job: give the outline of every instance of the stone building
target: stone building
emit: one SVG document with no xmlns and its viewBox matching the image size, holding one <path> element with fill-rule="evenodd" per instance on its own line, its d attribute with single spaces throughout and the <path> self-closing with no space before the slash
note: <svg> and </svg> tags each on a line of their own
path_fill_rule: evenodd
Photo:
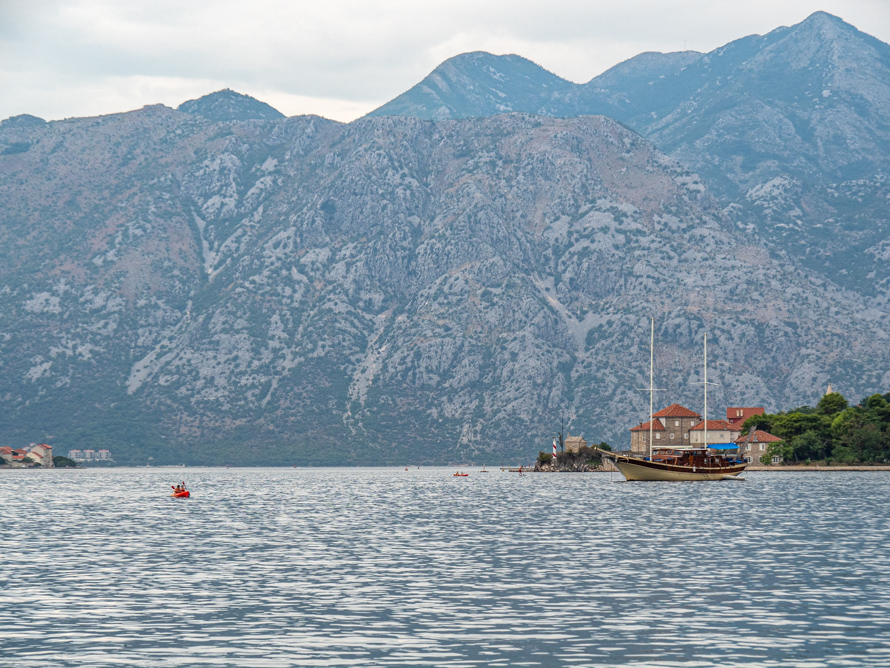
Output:
<svg viewBox="0 0 890 668">
<path fill-rule="evenodd" d="M 583 437 L 577 436 L 573 437 L 571 436 L 567 436 L 564 441 L 564 445 L 566 453 L 578 453 L 582 447 L 587 447 L 587 442 Z"/>
<path fill-rule="evenodd" d="M 701 415 L 679 404 L 674 403 L 654 414 L 655 422 L 653 426 L 653 447 L 667 447 L 690 444 L 689 430 L 701 421 Z M 635 453 L 648 453 L 649 447 L 649 423 L 647 422 L 631 429 L 631 451 Z"/>
<path fill-rule="evenodd" d="M 760 459 L 766 452 L 770 444 L 781 441 L 782 439 L 762 430 L 755 430 L 753 434 L 740 437 L 736 439 L 735 443 L 740 446 L 740 454 L 748 463 L 760 464 Z M 781 457 L 772 457 L 772 463 L 775 464 L 781 463 Z"/>
</svg>

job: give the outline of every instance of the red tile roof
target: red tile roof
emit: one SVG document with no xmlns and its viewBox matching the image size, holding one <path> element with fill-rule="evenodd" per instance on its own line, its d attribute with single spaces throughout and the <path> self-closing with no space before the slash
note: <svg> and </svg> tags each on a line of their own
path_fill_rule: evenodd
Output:
<svg viewBox="0 0 890 668">
<path fill-rule="evenodd" d="M 28 450 L 21 448 L 20 448 L 13 451 L 15 454 L 19 454 L 23 455 L 28 454 Z"/>
<path fill-rule="evenodd" d="M 708 431 L 720 430 L 721 431 L 732 431 L 739 432 L 741 431 L 740 427 L 735 426 L 725 420 L 719 419 L 707 419 Z M 690 431 L 704 430 L 705 424 L 703 420 L 702 422 L 690 428 Z"/>
<path fill-rule="evenodd" d="M 13 450 L 9 447 L 5 446 L 4 447 L 0 447 L 0 453 L 7 454 L 12 454 Z"/>
<path fill-rule="evenodd" d="M 652 431 L 666 431 L 665 427 L 658 420 L 654 420 L 654 424 L 652 426 Z M 649 422 L 646 423 L 630 429 L 630 431 L 649 431 Z"/>
<path fill-rule="evenodd" d="M 654 412 L 654 417 L 693 417 L 697 418 L 701 417 L 699 414 L 679 404 L 675 403 L 655 413 Z"/>
<path fill-rule="evenodd" d="M 780 438 L 761 430 L 755 430 L 753 437 L 751 442 L 765 443 L 782 441 L 783 439 Z M 735 440 L 736 443 L 743 443 L 748 442 L 748 436 L 743 436 Z"/>
</svg>

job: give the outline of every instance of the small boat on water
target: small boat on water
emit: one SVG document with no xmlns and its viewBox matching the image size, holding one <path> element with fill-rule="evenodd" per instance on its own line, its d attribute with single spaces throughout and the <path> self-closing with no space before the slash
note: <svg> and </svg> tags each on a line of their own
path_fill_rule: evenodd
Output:
<svg viewBox="0 0 890 668">
<path fill-rule="evenodd" d="M 179 491 L 174 491 L 171 495 L 172 497 L 177 498 L 190 498 L 190 492 L 187 490 L 183 490 Z"/>
<path fill-rule="evenodd" d="M 453 477 L 468 477 L 469 473 L 455 472 L 455 474 L 453 474 Z"/>
</svg>

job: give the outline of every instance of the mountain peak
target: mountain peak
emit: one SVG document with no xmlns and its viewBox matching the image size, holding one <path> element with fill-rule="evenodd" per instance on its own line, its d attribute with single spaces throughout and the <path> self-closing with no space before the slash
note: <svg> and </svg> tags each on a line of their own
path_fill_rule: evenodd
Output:
<svg viewBox="0 0 890 668">
<path fill-rule="evenodd" d="M 457 55 L 443 62 L 417 85 L 369 114 L 369 116 L 406 115 L 435 120 L 493 115 L 515 111 L 541 113 L 554 91 L 571 88 L 573 84 L 552 73 L 530 60 L 514 54 L 500 55 L 477 51 Z"/>
<path fill-rule="evenodd" d="M 20 128 L 41 126 L 47 124 L 44 119 L 28 114 L 20 114 L 6 119 L 0 122 L 0 126 L 7 129 L 12 128 Z"/>
<path fill-rule="evenodd" d="M 269 105 L 250 96 L 238 93 L 229 89 L 224 89 L 196 99 L 184 102 L 177 109 L 182 112 L 203 117 L 215 121 L 272 120 L 286 118 L 283 114 Z"/>
</svg>

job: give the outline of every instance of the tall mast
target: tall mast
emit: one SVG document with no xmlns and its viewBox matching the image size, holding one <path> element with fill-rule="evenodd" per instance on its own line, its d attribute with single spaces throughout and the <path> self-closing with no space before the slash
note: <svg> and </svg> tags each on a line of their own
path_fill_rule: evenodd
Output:
<svg viewBox="0 0 890 668">
<path fill-rule="evenodd" d="M 641 391 L 648 391 L 650 394 L 650 410 L 649 433 L 649 459 L 651 460 L 652 456 L 653 444 L 654 404 L 654 392 L 664 388 L 654 388 L 654 316 L 651 320 L 650 345 L 650 382 L 648 388 L 636 388 Z"/>
<path fill-rule="evenodd" d="M 707 374 L 707 331 L 704 334 L 704 446 L 707 450 L 708 434 L 707 407 L 707 389 L 708 385 Z"/>
<path fill-rule="evenodd" d="M 650 392 L 650 410 L 649 433 L 649 459 L 652 460 L 653 448 L 653 433 L 654 411 L 654 316 L 651 319 L 650 344 L 650 381 L 649 386 Z"/>
</svg>

